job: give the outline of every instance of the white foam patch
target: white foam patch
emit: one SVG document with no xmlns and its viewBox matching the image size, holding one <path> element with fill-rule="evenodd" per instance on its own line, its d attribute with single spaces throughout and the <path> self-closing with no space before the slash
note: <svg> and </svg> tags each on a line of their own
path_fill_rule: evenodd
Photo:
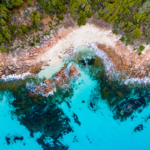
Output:
<svg viewBox="0 0 150 150">
<path fill-rule="evenodd" d="M 96 44 L 85 44 L 83 45 L 80 45 L 76 46 L 73 52 L 75 53 L 80 46 L 88 46 L 89 48 L 91 47 L 93 48 L 96 55 L 102 59 L 105 66 L 106 75 L 108 76 L 111 75 L 113 76 L 113 79 L 118 80 L 120 80 L 122 79 L 119 79 L 119 75 L 122 73 L 116 69 L 115 66 L 114 62 L 111 60 L 107 54 L 107 53 L 100 49 L 98 49 Z M 150 83 L 150 79 L 149 77 L 145 77 L 141 79 L 139 78 L 128 78 L 130 77 L 126 75 L 126 79 L 122 80 L 122 82 L 123 83 L 127 85 L 128 84 L 145 84 L 145 85 Z"/>
<path fill-rule="evenodd" d="M 18 75 L 16 74 L 6 75 L 8 76 L 4 75 L 6 74 L 2 75 L 1 79 L 5 80 L 6 81 L 10 79 L 23 79 L 27 76 L 31 75 L 31 73 L 29 72 L 21 74 Z"/>
</svg>

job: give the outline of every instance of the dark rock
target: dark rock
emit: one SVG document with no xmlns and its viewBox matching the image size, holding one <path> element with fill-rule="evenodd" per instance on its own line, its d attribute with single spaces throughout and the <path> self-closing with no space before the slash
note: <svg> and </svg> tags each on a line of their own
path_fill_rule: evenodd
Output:
<svg viewBox="0 0 150 150">
<path fill-rule="evenodd" d="M 10 143 L 10 138 L 8 137 L 4 138 L 6 139 L 8 146 Z"/>
<path fill-rule="evenodd" d="M 15 142 L 18 140 L 22 141 L 24 139 L 22 135 L 21 137 L 16 136 L 15 136 L 13 140 Z"/>
<path fill-rule="evenodd" d="M 90 106 L 93 108 L 94 107 L 92 102 L 90 102 Z"/>
<path fill-rule="evenodd" d="M 143 125 L 141 124 L 139 125 L 136 127 L 135 126 L 134 132 L 141 131 L 143 130 Z"/>
<path fill-rule="evenodd" d="M 80 127 L 81 123 L 78 119 L 78 116 L 74 113 L 73 112 L 73 116 L 75 123 L 77 123 Z"/>
</svg>

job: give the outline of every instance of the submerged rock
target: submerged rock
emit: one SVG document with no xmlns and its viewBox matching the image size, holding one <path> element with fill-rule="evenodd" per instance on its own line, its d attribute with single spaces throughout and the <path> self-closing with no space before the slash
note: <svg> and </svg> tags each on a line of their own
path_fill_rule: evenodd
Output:
<svg viewBox="0 0 150 150">
<path fill-rule="evenodd" d="M 93 65 L 95 63 L 95 59 L 93 58 L 89 59 L 90 58 L 84 59 L 83 59 L 78 62 L 85 66 L 86 65 Z"/>
<path fill-rule="evenodd" d="M 74 77 L 79 75 L 79 71 L 76 66 L 72 65 L 69 69 L 69 72 L 70 76 Z"/>
<path fill-rule="evenodd" d="M 74 77 L 73 78 L 78 76 L 79 74 L 79 72 L 76 66 L 74 65 L 70 66 L 69 70 L 67 70 L 67 66 L 65 65 L 66 66 L 62 67 L 60 71 L 56 73 L 54 77 L 54 82 L 53 79 L 49 78 L 44 80 L 44 83 L 39 84 L 41 85 L 37 85 L 31 90 L 33 91 L 29 93 L 37 94 L 41 94 L 41 95 L 46 97 L 50 95 L 53 95 L 56 90 L 57 85 L 64 90 L 65 88 L 65 90 L 69 88 L 70 88 L 71 84 L 70 86 L 70 80 L 69 82 L 70 77 Z"/>
<path fill-rule="evenodd" d="M 122 121 L 128 117 L 131 116 L 134 111 L 142 108 L 143 106 L 143 109 L 146 105 L 146 101 L 144 97 L 140 97 L 139 99 L 132 99 L 126 100 L 120 103 L 116 106 L 114 110 L 116 111 L 115 118 L 118 118 L 119 120 L 119 117 Z"/>
<path fill-rule="evenodd" d="M 53 80 L 50 78 L 48 79 L 47 79 L 43 82 L 48 85 L 49 84 L 53 84 Z"/>
</svg>

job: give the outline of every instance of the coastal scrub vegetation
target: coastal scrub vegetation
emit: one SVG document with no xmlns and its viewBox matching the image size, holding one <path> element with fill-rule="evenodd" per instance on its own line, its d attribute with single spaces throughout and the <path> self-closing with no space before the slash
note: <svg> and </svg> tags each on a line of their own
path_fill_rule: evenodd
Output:
<svg viewBox="0 0 150 150">
<path fill-rule="evenodd" d="M 26 34 L 32 30 L 36 29 L 36 31 L 41 30 L 42 26 L 42 21 L 44 15 L 48 15 L 52 20 L 57 17 L 57 23 L 64 19 L 64 14 L 68 14 L 74 19 L 72 20 L 77 21 L 79 26 L 87 24 L 86 23 L 87 18 L 91 18 L 92 16 L 96 19 L 102 19 L 108 23 L 113 24 L 114 28 L 114 33 L 116 34 L 120 33 L 124 36 L 120 39 L 123 43 L 124 41 L 128 44 L 134 45 L 131 39 L 136 40 L 134 39 L 141 40 L 146 43 L 149 43 L 150 39 L 150 14 L 149 16 L 150 11 L 149 6 L 150 8 L 150 1 L 148 0 L 89 0 L 39 0 L 35 1 L 29 0 L 1 0 L 0 5 L 0 51 L 5 52 L 9 50 L 9 45 L 14 38 Z M 26 12 L 25 18 L 29 17 L 32 22 L 31 24 L 27 23 L 22 24 L 17 22 L 12 24 L 12 20 L 15 20 L 15 13 L 19 13 L 18 9 L 22 8 L 24 6 L 23 8 Z M 27 9 L 27 7 L 31 7 L 39 5 L 38 9 L 30 14 Z"/>
</svg>

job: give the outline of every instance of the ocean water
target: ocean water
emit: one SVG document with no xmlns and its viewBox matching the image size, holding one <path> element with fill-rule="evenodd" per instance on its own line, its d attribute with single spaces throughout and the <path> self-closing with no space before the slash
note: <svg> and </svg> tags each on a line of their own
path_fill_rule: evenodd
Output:
<svg viewBox="0 0 150 150">
<path fill-rule="evenodd" d="M 129 149 L 130 150 L 150 150 L 150 142 L 149 144 L 150 136 L 149 138 L 150 132 L 150 121 L 144 122 L 145 118 L 150 115 L 150 107 L 145 108 L 143 112 L 139 114 L 138 112 L 133 115 L 136 116 L 132 121 L 130 117 L 125 122 L 121 122 L 118 120 L 114 120 L 112 111 L 109 108 L 106 102 L 102 99 L 100 95 L 96 100 L 94 100 L 95 104 L 94 109 L 89 105 L 93 100 L 91 96 L 92 92 L 95 90 L 97 83 L 91 79 L 88 75 L 83 72 L 79 72 L 81 73 L 81 77 L 76 83 L 75 87 L 74 96 L 70 100 L 70 104 L 71 108 L 67 108 L 67 104 L 63 103 L 61 107 L 69 118 L 70 118 L 72 127 L 74 132 L 72 132 L 64 136 L 62 140 L 64 144 L 68 145 L 70 150 L 74 150 L 78 149 L 80 150 L 84 149 L 89 150 L 111 150 L 109 149 L 116 150 L 120 149 L 123 150 Z M 134 132 L 135 127 L 140 124 L 144 124 L 144 130 L 140 132 Z M 80 124 L 76 123 L 73 114 L 77 114 Z M 93 110 L 96 109 L 96 111 Z"/>
<path fill-rule="evenodd" d="M 66 62 L 69 66 L 72 64 L 76 65 L 81 75 L 76 80 L 70 81 L 72 86 L 73 91 L 72 94 L 65 98 L 62 92 L 58 93 L 56 98 L 52 97 L 48 98 L 36 97 L 37 101 L 35 101 L 30 97 L 34 105 L 28 99 L 29 97 L 25 97 L 27 92 L 23 88 L 19 88 L 21 92 L 13 95 L 13 91 L 1 91 L 0 96 L 0 144 L 1 150 L 29 150 L 34 148 L 37 150 L 61 149 L 78 150 L 134 150 L 150 150 L 150 119 L 149 92 L 149 86 L 144 87 L 139 85 L 135 86 L 120 85 L 120 82 L 113 81 L 109 81 L 106 74 L 102 71 L 98 72 L 99 70 L 103 70 L 103 66 L 101 66 L 101 62 L 95 66 L 92 66 L 92 61 L 88 62 L 92 57 L 96 59 L 92 49 L 84 46 L 78 48 L 76 54 L 76 58 L 70 57 L 56 64 L 45 67 L 38 75 L 39 79 L 44 77 L 49 78 L 57 72 Z M 19 108 L 20 108 L 18 116 L 14 112 Z M 125 114 L 120 115 L 123 109 Z M 11 105 L 14 101 L 18 104 Z M 130 112 L 129 106 L 132 107 L 132 111 Z M 47 113 L 51 111 L 51 115 Z M 122 120 L 122 116 L 126 116 Z M 58 136 L 58 132 L 62 135 Z M 17 141 L 14 137 L 18 137 Z M 27 108 L 29 104 L 31 107 Z M 66 118 L 66 121 L 62 120 Z M 40 138 L 40 142 L 37 140 Z M 106 71 L 105 67 L 104 71 Z M 50 104 L 55 103 L 57 104 Z"/>
<path fill-rule="evenodd" d="M 28 130 L 25 126 L 21 125 L 16 116 L 12 114 L 12 112 L 14 109 L 14 107 L 9 104 L 14 100 L 14 98 L 11 93 L 7 92 L 2 92 L 4 93 L 0 93 L 0 130 L 0 144 L 1 150 L 23 150 L 32 149 L 33 146 L 35 149 L 42 150 L 42 147 L 36 141 L 37 138 L 39 137 L 40 133 L 36 133 L 34 138 L 33 139 L 30 135 L 30 133 Z M 15 138 L 16 137 L 20 138 L 23 137 L 23 140 L 14 140 Z M 8 142 L 10 142 L 8 145 L 6 138 L 8 138 Z"/>
</svg>

